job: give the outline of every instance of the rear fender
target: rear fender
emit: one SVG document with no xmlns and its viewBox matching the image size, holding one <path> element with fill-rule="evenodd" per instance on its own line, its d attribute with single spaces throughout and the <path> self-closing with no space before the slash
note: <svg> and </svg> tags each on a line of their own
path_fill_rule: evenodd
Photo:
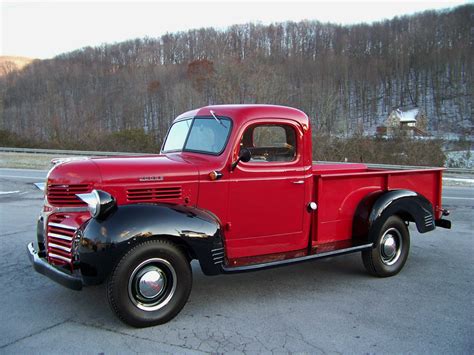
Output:
<svg viewBox="0 0 474 355">
<path fill-rule="evenodd" d="M 378 231 L 386 220 L 388 218 L 393 215 L 397 215 L 405 221 L 415 222 L 417 229 L 421 234 L 435 229 L 433 205 L 423 196 L 413 191 L 407 190 L 391 190 L 393 191 L 383 192 L 379 191 L 368 195 L 362 200 L 357 208 L 353 224 L 353 235 L 355 239 L 363 239 L 373 243 L 377 237 Z"/>
<path fill-rule="evenodd" d="M 146 240 L 162 238 L 171 241 L 182 248 L 190 259 L 194 258 L 198 259 L 203 272 L 208 275 L 220 274 L 224 255 L 224 251 L 220 224 L 217 217 L 206 211 L 191 207 L 171 205 L 136 204 L 120 206 L 104 220 L 91 219 L 79 229 L 80 241 L 78 249 L 80 270 L 86 284 L 92 284 L 101 283 L 106 279 L 122 256 L 135 245 Z"/>
</svg>

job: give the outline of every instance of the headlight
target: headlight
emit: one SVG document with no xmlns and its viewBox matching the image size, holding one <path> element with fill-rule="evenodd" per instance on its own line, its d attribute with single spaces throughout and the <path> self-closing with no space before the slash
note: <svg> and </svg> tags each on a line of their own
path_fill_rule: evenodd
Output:
<svg viewBox="0 0 474 355">
<path fill-rule="evenodd" d="M 80 194 L 76 194 L 81 200 L 88 204 L 88 208 L 90 213 L 93 218 L 104 218 L 109 212 L 115 208 L 116 202 L 113 196 L 106 192 L 99 190 L 94 190 L 90 193 Z"/>
</svg>

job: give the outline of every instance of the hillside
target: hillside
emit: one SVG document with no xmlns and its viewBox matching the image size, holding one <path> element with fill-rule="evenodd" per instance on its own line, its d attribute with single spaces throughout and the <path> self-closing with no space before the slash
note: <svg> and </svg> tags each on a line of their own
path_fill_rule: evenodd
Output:
<svg viewBox="0 0 474 355">
<path fill-rule="evenodd" d="M 232 103 L 270 103 L 298 107 L 310 115 L 315 132 L 343 136 L 362 131 L 371 132 L 396 107 L 418 106 L 427 114 L 429 131 L 435 135 L 450 132 L 458 134 L 472 134 L 472 77 L 473 73 L 471 23 L 474 5 L 465 5 L 450 11 L 430 11 L 376 23 L 345 26 L 308 21 L 279 23 L 267 26 L 251 24 L 236 25 L 220 31 L 210 28 L 167 34 L 159 38 L 138 39 L 111 45 L 84 48 L 49 60 L 35 61 L 21 72 L 15 71 L 0 79 L 0 129 L 13 133 L 24 139 L 46 141 L 61 146 L 100 148 L 131 135 L 137 144 L 142 143 L 143 130 L 153 139 L 162 140 L 171 120 L 178 114 L 192 108 L 209 104 Z M 104 134 L 112 138 L 104 143 Z"/>
<path fill-rule="evenodd" d="M 34 59 L 30 58 L 14 56 L 0 56 L 0 77 L 8 74 L 13 71 L 20 70 L 23 68 L 27 65 L 33 62 Z"/>
</svg>

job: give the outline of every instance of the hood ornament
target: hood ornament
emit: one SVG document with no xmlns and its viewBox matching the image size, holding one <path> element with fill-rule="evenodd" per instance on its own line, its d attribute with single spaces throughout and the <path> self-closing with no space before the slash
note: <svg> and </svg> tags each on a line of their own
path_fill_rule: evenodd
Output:
<svg viewBox="0 0 474 355">
<path fill-rule="evenodd" d="M 91 159 L 88 157 L 65 157 L 63 158 L 55 158 L 51 160 L 51 165 L 54 167 L 61 164 L 73 161 L 78 161 Z"/>
</svg>

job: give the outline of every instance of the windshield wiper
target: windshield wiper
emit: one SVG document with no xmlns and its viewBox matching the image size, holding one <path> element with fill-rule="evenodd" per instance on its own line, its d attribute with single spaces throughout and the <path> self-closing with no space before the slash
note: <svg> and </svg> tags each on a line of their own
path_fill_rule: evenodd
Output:
<svg viewBox="0 0 474 355">
<path fill-rule="evenodd" d="M 225 127 L 225 126 L 219 118 L 218 119 L 213 110 L 210 110 L 210 112 L 213 117 L 218 123 L 224 127 Z"/>
</svg>

